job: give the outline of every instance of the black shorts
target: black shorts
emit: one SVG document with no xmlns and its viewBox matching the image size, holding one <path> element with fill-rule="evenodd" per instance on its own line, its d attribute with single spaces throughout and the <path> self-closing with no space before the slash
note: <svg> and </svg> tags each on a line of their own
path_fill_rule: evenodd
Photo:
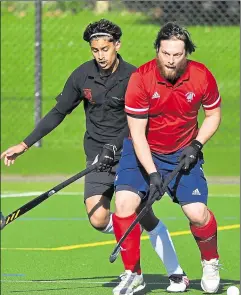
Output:
<svg viewBox="0 0 241 295">
<path fill-rule="evenodd" d="M 100 172 L 94 171 L 90 173 L 85 176 L 85 177 L 84 200 L 95 195 L 101 195 L 105 196 L 111 200 L 114 193 L 114 184 L 117 166 L 119 164 L 117 164 L 112 168 L 111 172 Z M 87 165 L 85 166 L 89 167 L 92 163 L 94 161 L 87 161 Z"/>
</svg>

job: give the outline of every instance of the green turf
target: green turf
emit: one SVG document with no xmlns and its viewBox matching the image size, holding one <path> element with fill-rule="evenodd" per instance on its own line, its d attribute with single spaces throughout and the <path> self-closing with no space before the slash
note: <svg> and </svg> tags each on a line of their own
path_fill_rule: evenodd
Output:
<svg viewBox="0 0 241 295">
<path fill-rule="evenodd" d="M 75 15 L 65 14 L 58 17 L 48 17 L 44 9 L 43 16 L 43 52 L 42 56 L 43 66 L 43 115 L 55 104 L 55 97 L 61 90 L 68 76 L 78 65 L 91 58 L 88 44 L 82 40 L 82 34 L 87 24 L 100 18 L 105 17 L 121 25 L 123 32 L 123 46 L 120 52 L 126 60 L 138 66 L 154 57 L 153 41 L 159 28 L 156 24 L 146 23 L 146 17 L 139 14 L 135 14 L 110 12 L 106 15 L 96 15 L 89 11 L 85 11 Z M 197 49 L 192 58 L 206 64 L 214 74 L 217 80 L 223 100 L 223 119 L 220 129 L 210 142 L 205 148 L 207 163 L 205 169 L 208 175 L 239 175 L 239 112 L 240 98 L 239 81 L 240 74 L 239 67 L 239 27 L 204 27 L 206 26 L 188 27 L 197 46 Z M 22 140 L 32 129 L 34 125 L 34 52 L 34 12 L 30 10 L 25 17 L 20 18 L 3 10 L 1 21 L 1 54 L 2 58 L 1 89 L 1 150 Z M 45 138 L 41 149 L 34 149 L 21 159 L 15 167 L 8 169 L 1 167 L 4 174 L 17 174 L 73 173 L 84 167 L 84 155 L 82 145 L 82 140 L 85 128 L 85 121 L 82 107 L 80 106 L 54 131 Z"/>
<path fill-rule="evenodd" d="M 79 248 L 70 250 L 54 251 L 48 249 L 63 246 L 70 246 L 96 242 L 113 241 L 114 237 L 110 235 L 104 235 L 92 229 L 88 222 L 83 204 L 83 196 L 70 195 L 55 195 L 5 228 L 1 234 L 1 247 L 9 249 L 1 251 L 2 294 L 7 295 L 16 293 L 29 295 L 36 294 L 50 295 L 59 294 L 73 295 L 77 294 L 92 295 L 105 295 L 112 294 L 112 289 L 115 285 L 116 278 L 123 269 L 119 258 L 113 265 L 108 262 L 108 258 L 115 244 L 100 246 Z M 232 229 L 218 232 L 219 248 L 223 270 L 221 270 L 222 284 L 218 294 L 226 294 L 226 290 L 229 285 L 238 285 L 240 278 L 240 246 L 239 229 Z M 230 226 L 239 224 L 240 214 L 239 210 L 240 204 L 238 185 L 210 185 L 210 193 L 209 206 L 215 213 L 219 226 Z M 172 237 L 181 263 L 191 280 L 189 294 L 199 295 L 203 293 L 200 288 L 200 281 L 201 271 L 198 250 L 191 235 L 182 235 Z M 152 249 L 148 240 L 143 240 L 141 245 L 142 251 L 142 266 L 146 281 L 148 284 L 144 294 L 163 294 L 168 282 L 164 269 Z M 171 233 L 189 230 L 188 224 L 178 205 L 172 204 L 167 196 L 154 205 L 155 211 L 168 227 Z M 47 187 L 51 187 L 54 183 L 11 183 L 3 182 L 2 187 L 2 192 L 22 192 L 43 190 Z M 2 198 L 2 211 L 8 213 L 30 200 L 29 196 L 19 198 Z M 79 183 L 65 189 L 64 192 L 76 192 L 83 191 L 83 184 Z M 32 248 L 28 250 L 14 250 L 9 248 Z M 48 250 L 34 250 L 34 248 L 44 248 Z"/>
<path fill-rule="evenodd" d="M 62 181 L 66 179 L 66 177 L 62 176 L 61 179 L 53 181 L 41 181 L 43 182 L 38 181 L 37 177 L 35 181 L 30 179 L 25 181 L 11 182 L 13 181 L 7 182 L 9 181 L 2 181 L 1 185 L 1 189 L 2 193 L 15 193 L 20 192 L 18 193 L 28 192 L 45 191 L 55 186 L 61 182 Z M 217 195 L 221 194 L 219 193 L 226 194 L 239 194 L 239 185 L 225 184 L 219 185 L 221 184 L 211 184 L 209 185 L 210 193 Z M 61 193 L 72 192 L 76 193 L 77 192 L 83 192 L 84 188 L 83 187 L 83 179 L 81 179 L 61 190 Z"/>
<path fill-rule="evenodd" d="M 1 235 L 1 246 L 9 249 L 1 251 L 1 294 L 52 295 L 107 295 L 112 293 L 116 278 L 123 270 L 119 258 L 114 265 L 108 262 L 108 258 L 115 244 L 58 251 L 49 249 L 64 246 L 70 246 L 96 242 L 113 241 L 114 237 L 98 233 L 89 225 L 83 203 L 83 196 L 75 194 L 83 191 L 83 184 L 81 180 L 61 191 L 69 195 L 55 195 L 5 228 Z M 43 115 L 56 103 L 54 99 L 61 90 L 68 76 L 74 68 L 91 57 L 88 45 L 82 41 L 82 33 L 88 23 L 105 17 L 121 25 L 123 32 L 123 46 L 120 52 L 126 60 L 138 66 L 154 57 L 153 43 L 158 29 L 157 25 L 147 23 L 145 15 L 114 12 L 98 16 L 87 10 L 76 15 L 65 14 L 58 17 L 48 17 L 44 8 L 43 18 Z M 223 100 L 223 118 L 221 128 L 205 148 L 205 175 L 239 175 L 239 115 L 240 97 L 239 82 L 240 75 L 239 64 L 239 27 L 201 27 L 188 27 L 198 48 L 192 58 L 206 64 L 216 77 Z M 34 10 L 28 12 L 26 17 L 17 17 L 2 9 L 1 17 L 1 150 L 23 139 L 34 127 Z M 52 133 L 45 138 L 41 149 L 33 148 L 23 156 L 10 168 L 1 166 L 2 174 L 19 174 L 23 175 L 56 174 L 72 175 L 84 168 L 84 157 L 82 139 L 85 128 L 83 109 L 79 107 Z M 231 229 L 219 232 L 219 249 L 224 270 L 221 270 L 222 284 L 218 294 L 226 294 L 226 290 L 229 285 L 240 285 L 240 240 L 239 229 Z M 239 185 L 210 185 L 209 207 L 215 212 L 219 226 L 230 226 L 239 224 L 240 214 Z M 198 295 L 203 294 L 200 288 L 201 271 L 198 250 L 191 235 L 180 235 L 173 238 L 180 262 L 192 281 L 188 294 Z M 145 294 L 163 294 L 168 282 L 164 269 L 150 245 L 145 239 L 142 243 L 142 265 L 147 285 Z M 188 224 L 178 206 L 173 204 L 166 196 L 161 202 L 155 204 L 155 213 L 164 220 L 171 233 L 188 230 Z M 59 183 L 59 181 L 39 182 L 1 182 L 1 194 L 12 193 L 46 191 Z M 1 211 L 8 214 L 34 197 L 1 198 Z M 9 250 L 16 247 L 23 248 L 32 248 L 29 250 Z M 33 250 L 36 248 L 45 248 L 46 250 Z"/>
</svg>

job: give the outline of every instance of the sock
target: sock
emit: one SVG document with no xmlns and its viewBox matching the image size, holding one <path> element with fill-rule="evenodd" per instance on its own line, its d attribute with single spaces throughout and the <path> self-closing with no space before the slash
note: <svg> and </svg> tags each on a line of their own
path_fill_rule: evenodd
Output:
<svg viewBox="0 0 241 295">
<path fill-rule="evenodd" d="M 137 272 L 137 274 L 141 274 L 140 259 L 140 234 L 141 236 L 140 224 L 137 224 L 127 237 L 125 241 L 122 243 L 121 248 L 121 255 L 125 270 L 129 270 L 133 272 Z M 136 213 L 133 214 L 133 215 L 123 218 L 116 216 L 116 214 L 113 214 L 113 223 L 114 231 L 116 238 L 117 242 L 118 242 L 131 224 L 135 219 L 136 217 Z"/>
<path fill-rule="evenodd" d="M 107 234 L 114 234 L 113 224 L 112 215 L 113 215 L 111 212 L 110 217 L 110 219 L 108 224 L 105 229 L 104 229 L 100 232 Z"/>
<path fill-rule="evenodd" d="M 157 254 L 163 263 L 167 271 L 168 275 L 169 276 L 173 274 L 182 274 L 184 273 L 178 262 L 178 260 L 174 246 L 168 230 L 164 224 L 160 221 L 159 222 L 155 228 L 151 231 L 147 232 L 150 238 L 151 242 L 151 243 Z"/>
<path fill-rule="evenodd" d="M 212 212 L 210 210 L 210 218 L 209 223 L 202 227 L 197 227 L 191 224 L 190 223 L 190 228 L 193 235 L 200 250 L 201 254 L 201 259 L 204 260 L 210 260 L 216 258 L 218 259 L 219 257 L 217 249 L 217 223 L 215 218 Z"/>
</svg>

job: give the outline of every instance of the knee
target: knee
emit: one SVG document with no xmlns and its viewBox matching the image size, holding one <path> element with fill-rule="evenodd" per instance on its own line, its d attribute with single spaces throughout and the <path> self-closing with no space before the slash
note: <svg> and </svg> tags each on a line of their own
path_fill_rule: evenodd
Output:
<svg viewBox="0 0 241 295">
<path fill-rule="evenodd" d="M 96 195 L 91 197 L 86 200 L 85 204 L 90 224 L 97 230 L 101 231 L 106 228 L 109 222 L 110 218 L 110 209 L 109 211 L 110 205 L 110 200 L 105 197 L 100 195 Z"/>
<path fill-rule="evenodd" d="M 131 215 L 135 213 L 140 203 L 140 197 L 136 194 L 132 192 L 128 191 L 119 191 L 121 192 L 117 192 L 116 195 L 115 202 L 116 210 L 115 212 L 117 216 L 122 217 L 126 217 Z"/>
<path fill-rule="evenodd" d="M 107 226 L 109 222 L 109 214 L 104 215 L 102 214 L 94 213 L 90 218 L 89 216 L 89 221 L 93 228 L 94 228 L 99 231 L 103 231 Z"/>
<path fill-rule="evenodd" d="M 125 213 L 128 211 L 129 211 L 128 208 L 128 202 L 124 199 L 126 198 L 119 198 L 117 197 L 115 201 L 116 214 L 118 215 L 122 213 L 124 214 Z"/>
<path fill-rule="evenodd" d="M 192 215 L 190 219 L 191 224 L 193 224 L 193 225 L 201 227 L 206 225 L 208 223 L 209 217 L 210 216 L 208 211 L 206 207 L 205 209 L 199 211 Z"/>
<path fill-rule="evenodd" d="M 210 214 L 205 204 L 198 203 L 194 204 L 185 205 L 191 207 L 187 209 L 189 210 L 184 211 L 190 222 L 192 224 L 199 227 L 205 226 L 208 222 L 210 218 Z M 192 205 L 194 206 L 189 206 Z"/>
</svg>

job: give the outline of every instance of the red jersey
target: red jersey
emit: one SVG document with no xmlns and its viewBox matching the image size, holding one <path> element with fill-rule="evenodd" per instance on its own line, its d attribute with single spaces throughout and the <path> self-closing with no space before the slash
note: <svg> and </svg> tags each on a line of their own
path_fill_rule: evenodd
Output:
<svg viewBox="0 0 241 295">
<path fill-rule="evenodd" d="M 192 140 L 196 138 L 198 131 L 198 112 L 201 105 L 206 110 L 211 110 L 220 106 L 221 100 L 215 79 L 209 70 L 203 64 L 189 60 L 186 70 L 174 85 L 170 83 L 161 76 L 157 65 L 156 58 L 141 66 L 131 75 L 125 97 L 125 109 L 126 113 L 138 118 L 148 118 L 147 140 L 150 146 L 151 151 L 164 154 L 172 153 L 190 144 Z"/>
</svg>

